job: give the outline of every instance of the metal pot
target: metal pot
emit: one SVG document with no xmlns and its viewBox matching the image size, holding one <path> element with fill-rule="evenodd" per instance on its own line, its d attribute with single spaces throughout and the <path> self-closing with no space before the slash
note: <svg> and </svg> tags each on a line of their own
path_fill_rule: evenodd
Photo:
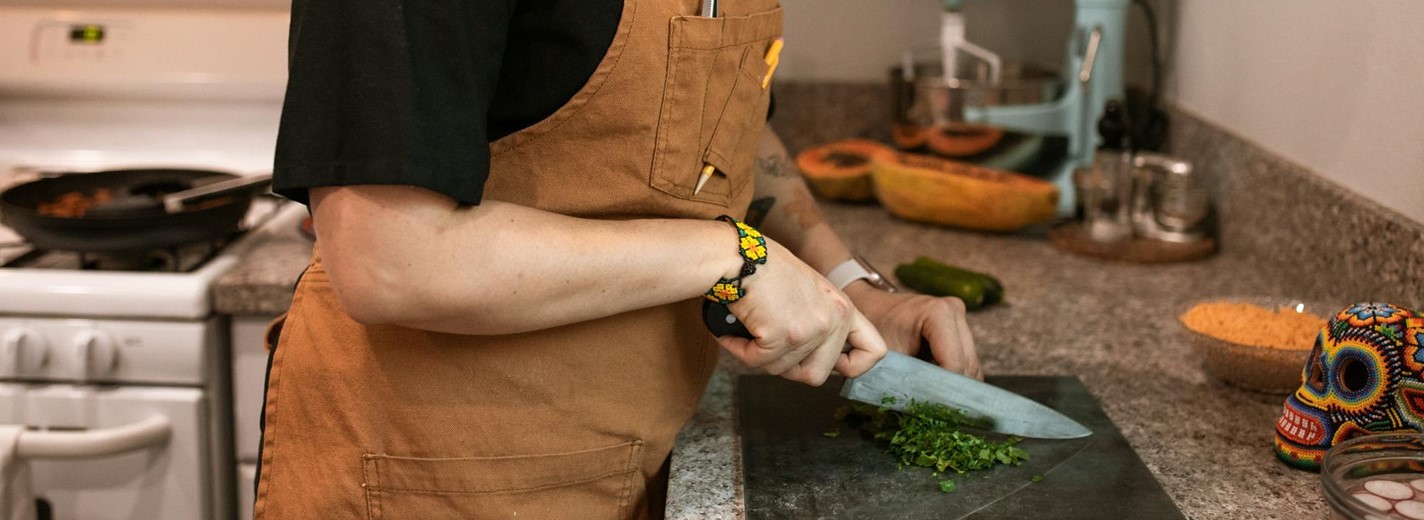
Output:
<svg viewBox="0 0 1424 520">
<path fill-rule="evenodd" d="M 181 211 L 119 216 L 87 216 L 67 217 L 42 214 L 40 206 L 54 201 L 65 194 L 78 193 L 89 195 L 100 189 L 108 190 L 118 196 L 134 193 L 173 192 L 240 177 L 231 173 L 201 170 L 159 169 L 117 170 L 88 173 L 67 173 L 14 186 L 0 193 L 0 221 L 40 249 L 103 252 L 165 248 L 187 243 L 225 238 L 237 231 L 253 200 L 255 189 L 231 194 Z"/>
<path fill-rule="evenodd" d="M 895 123 L 928 126 L 964 120 L 964 109 L 999 106 L 1043 104 L 1055 101 L 1061 94 L 1064 85 L 1056 72 L 1030 63 L 1005 63 L 1002 68 L 1000 82 L 990 82 L 982 69 L 945 80 L 940 63 L 928 61 L 915 62 L 912 72 L 906 74 L 904 65 L 891 68 L 890 79 L 894 100 L 893 115 Z"/>
</svg>

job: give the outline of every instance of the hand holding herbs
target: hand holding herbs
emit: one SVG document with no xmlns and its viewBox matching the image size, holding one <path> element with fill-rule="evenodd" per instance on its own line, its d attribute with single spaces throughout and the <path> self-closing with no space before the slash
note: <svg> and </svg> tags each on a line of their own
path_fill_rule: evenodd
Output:
<svg viewBox="0 0 1424 520">
<path fill-rule="evenodd" d="M 981 436 L 961 431 L 961 427 L 975 427 L 975 422 L 964 413 L 941 404 L 912 401 L 904 413 L 868 404 L 856 404 L 842 407 L 836 411 L 836 419 L 871 434 L 875 440 L 887 443 L 887 450 L 904 465 L 932 468 L 938 473 L 954 472 L 960 474 L 970 471 L 988 469 L 998 465 L 1018 465 L 1029 458 L 1029 453 L 1015 445 L 1022 439 L 1012 436 L 1003 441 L 990 441 Z M 939 483 L 940 490 L 947 493 L 954 491 L 956 486 L 952 480 L 944 480 Z M 886 397 L 883 404 L 894 404 L 894 398 Z M 840 432 L 836 431 L 825 434 L 833 438 Z"/>
</svg>

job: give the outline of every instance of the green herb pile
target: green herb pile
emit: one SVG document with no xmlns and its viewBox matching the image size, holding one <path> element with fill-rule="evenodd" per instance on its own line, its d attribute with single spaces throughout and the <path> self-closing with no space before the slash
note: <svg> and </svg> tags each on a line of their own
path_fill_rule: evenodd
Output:
<svg viewBox="0 0 1424 520">
<path fill-rule="evenodd" d="M 894 411 L 884 406 L 858 404 L 837 409 L 836 418 L 871 434 L 875 440 L 888 443 L 888 451 L 898 459 L 902 466 L 920 466 L 934 469 L 937 475 L 951 471 L 961 475 L 969 471 L 988 469 L 998 465 L 1018 465 L 1029 458 L 1029 453 L 1015 445 L 1022 439 L 1012 436 L 1002 441 L 993 441 L 959 430 L 965 426 L 973 427 L 976 423 L 962 411 L 952 409 L 942 404 L 917 402 L 912 399 L 905 412 Z M 947 493 L 954 491 L 956 486 L 952 480 L 944 480 L 939 483 L 940 490 Z M 894 404 L 894 398 L 886 397 L 882 404 Z M 838 430 L 825 434 L 832 437 L 838 435 Z"/>
</svg>

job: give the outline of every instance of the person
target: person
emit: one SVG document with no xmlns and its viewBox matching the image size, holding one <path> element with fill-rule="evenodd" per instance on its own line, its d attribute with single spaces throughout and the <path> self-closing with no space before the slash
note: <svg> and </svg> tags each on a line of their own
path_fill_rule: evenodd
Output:
<svg viewBox="0 0 1424 520">
<path fill-rule="evenodd" d="M 273 324 L 255 517 L 272 520 L 326 518 L 660 518 L 667 462 L 675 436 L 694 411 L 721 349 L 749 367 L 811 385 L 821 385 L 834 370 L 849 377 L 864 373 L 890 348 L 911 353 L 926 339 L 943 367 L 979 377 L 974 347 L 959 300 L 883 291 L 859 278 L 840 288 L 825 277 L 838 266 L 857 267 L 850 251 L 823 217 L 776 134 L 768 129 L 767 51 L 781 32 L 782 13 L 775 0 L 721 0 L 718 17 L 701 17 L 693 0 L 597 0 L 369 1 L 295 0 L 292 13 L 288 86 L 277 145 L 273 189 L 310 207 L 318 237 L 310 265 L 300 278 L 288 315 Z M 724 302 L 756 338 L 712 337 L 700 320 L 699 305 L 709 298 Z M 701 190 L 695 188 L 704 168 L 713 174 Z M 753 224 L 742 222 L 756 199 Z"/>
</svg>

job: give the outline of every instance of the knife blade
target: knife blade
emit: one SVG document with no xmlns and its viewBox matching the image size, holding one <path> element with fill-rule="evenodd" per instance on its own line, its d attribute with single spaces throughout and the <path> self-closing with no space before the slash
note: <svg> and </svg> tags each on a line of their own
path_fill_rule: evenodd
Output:
<svg viewBox="0 0 1424 520">
<path fill-rule="evenodd" d="M 965 412 L 979 429 L 1029 438 L 1052 439 L 1070 439 L 1090 436 L 1092 431 L 1056 410 L 1014 393 L 891 350 L 885 357 L 861 376 L 847 379 L 841 391 L 842 397 L 904 412 L 912 401 L 942 404 Z M 722 304 L 704 300 L 702 316 L 705 325 L 716 336 L 732 336 L 755 339 L 738 319 Z"/>
</svg>

